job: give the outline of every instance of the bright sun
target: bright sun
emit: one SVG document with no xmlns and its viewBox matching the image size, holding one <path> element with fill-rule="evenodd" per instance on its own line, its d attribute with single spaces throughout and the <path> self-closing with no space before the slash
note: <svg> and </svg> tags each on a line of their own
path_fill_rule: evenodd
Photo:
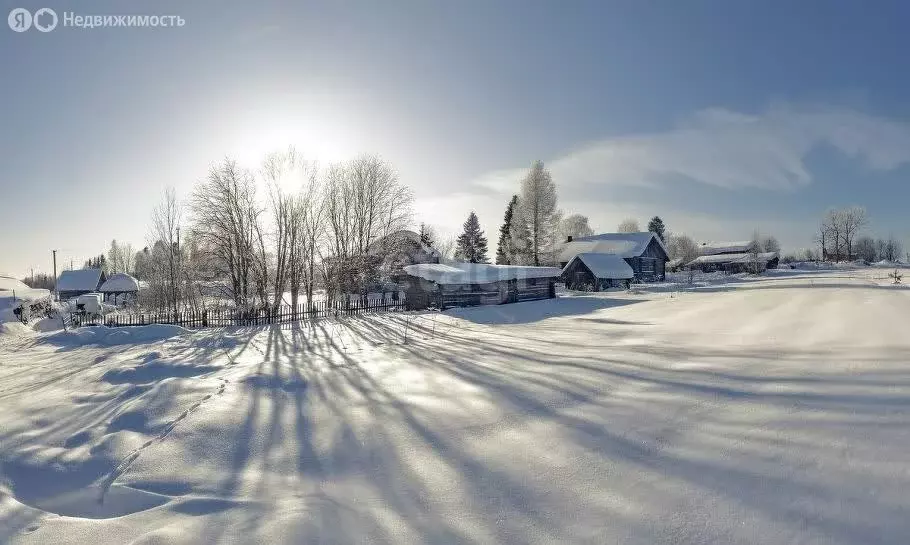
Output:
<svg viewBox="0 0 910 545">
<path fill-rule="evenodd" d="M 283 123 L 276 123 L 245 127 L 243 131 L 235 135 L 229 156 L 235 158 L 239 163 L 248 168 L 258 168 L 268 153 L 285 150 L 291 145 L 306 159 L 324 165 L 349 159 L 357 153 L 351 149 L 342 131 L 335 127 L 326 123 L 314 123 L 310 122 L 292 127 Z"/>
</svg>

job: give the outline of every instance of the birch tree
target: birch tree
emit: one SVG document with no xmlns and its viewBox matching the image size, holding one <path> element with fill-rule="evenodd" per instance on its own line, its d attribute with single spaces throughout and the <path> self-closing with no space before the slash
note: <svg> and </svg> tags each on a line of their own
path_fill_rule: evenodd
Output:
<svg viewBox="0 0 910 545">
<path fill-rule="evenodd" d="M 237 309 L 249 309 L 255 302 L 255 291 L 253 283 L 255 271 L 257 240 L 261 211 L 257 202 L 255 180 L 251 172 L 239 167 L 234 160 L 227 158 L 222 163 L 211 168 L 207 177 L 197 184 L 191 197 L 190 206 L 193 213 L 194 231 L 198 237 L 202 248 L 208 253 L 206 263 L 214 277 L 228 280 L 225 295 L 231 297 Z"/>
<path fill-rule="evenodd" d="M 557 208 L 557 195 L 556 188 L 550 173 L 544 166 L 543 161 L 536 161 L 522 181 L 520 195 L 514 217 L 516 223 L 520 224 L 516 232 L 520 238 L 527 234 L 527 245 L 531 264 L 538 266 L 544 261 L 552 261 L 551 253 L 554 245 L 560 218 Z"/>
</svg>

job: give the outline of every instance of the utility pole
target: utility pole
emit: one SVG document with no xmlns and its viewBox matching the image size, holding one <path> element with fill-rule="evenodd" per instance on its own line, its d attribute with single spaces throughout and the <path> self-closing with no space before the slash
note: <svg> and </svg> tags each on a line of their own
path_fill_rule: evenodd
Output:
<svg viewBox="0 0 910 545">
<path fill-rule="evenodd" d="M 57 249 L 52 250 L 53 254 L 53 260 L 54 282 L 54 299 L 58 299 L 57 284 L 57 276 L 56 257 Z"/>
</svg>

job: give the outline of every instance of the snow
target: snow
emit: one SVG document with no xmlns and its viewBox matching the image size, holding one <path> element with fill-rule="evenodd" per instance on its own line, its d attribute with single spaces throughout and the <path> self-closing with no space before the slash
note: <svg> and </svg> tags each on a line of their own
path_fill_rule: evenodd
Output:
<svg viewBox="0 0 910 545">
<path fill-rule="evenodd" d="M 572 258 L 581 260 L 595 276 L 600 279 L 630 279 L 634 277 L 634 273 L 632 269 L 624 259 L 612 254 L 588 253 L 582 253 Z M 569 262 L 564 270 L 565 270 L 572 264 Z"/>
<path fill-rule="evenodd" d="M 735 242 L 704 242 L 699 248 L 700 254 L 704 256 L 725 253 L 744 253 L 749 252 L 752 246 L 752 241 L 737 241 Z"/>
<path fill-rule="evenodd" d="M 607 233 L 583 237 L 576 237 L 570 242 L 564 242 L 559 253 L 559 261 L 567 263 L 576 255 L 583 253 L 597 253 L 614 254 L 624 258 L 629 258 L 639 256 L 645 251 L 652 239 L 656 240 L 666 253 L 666 247 L 654 233 L 648 232 L 636 232 L 634 233 Z"/>
<path fill-rule="evenodd" d="M 57 282 L 57 288 L 58 292 L 71 291 L 93 291 L 97 290 L 99 284 L 102 271 L 99 269 L 82 269 L 78 270 L 70 270 L 62 272 Z"/>
<path fill-rule="evenodd" d="M 99 289 L 100 292 L 113 292 L 117 293 L 124 292 L 138 292 L 139 288 L 138 281 L 133 277 L 124 273 L 117 273 L 110 276 Z"/>
<path fill-rule="evenodd" d="M 20 301 L 32 301 L 42 299 L 49 297 L 49 291 L 45 289 L 30 288 L 23 282 L 9 275 L 0 274 L 0 309 L 15 306 Z"/>
<path fill-rule="evenodd" d="M 441 284 L 480 284 L 508 280 L 536 278 L 555 278 L 561 274 L 561 269 L 553 267 L 542 267 L 461 263 L 439 264 L 425 263 L 423 264 L 408 265 L 402 268 L 408 274 Z"/>
<path fill-rule="evenodd" d="M 743 263 L 750 262 L 754 259 L 761 261 L 769 261 L 779 256 L 774 251 L 754 254 L 748 253 L 738 253 L 711 255 L 702 255 L 689 262 L 689 264 L 712 263 Z"/>
<path fill-rule="evenodd" d="M 88 328 L 66 333 L 37 333 L 17 323 L 0 326 L 0 542 L 12 544 L 76 543 L 465 544 L 471 543 L 776 544 L 898 544 L 910 534 L 907 451 L 910 447 L 909 288 L 868 277 L 886 270 L 845 269 L 812 271 L 788 270 L 670 293 L 597 294 L 435 313 L 387 314 L 287 326 L 187 332 L 172 328 Z"/>
</svg>

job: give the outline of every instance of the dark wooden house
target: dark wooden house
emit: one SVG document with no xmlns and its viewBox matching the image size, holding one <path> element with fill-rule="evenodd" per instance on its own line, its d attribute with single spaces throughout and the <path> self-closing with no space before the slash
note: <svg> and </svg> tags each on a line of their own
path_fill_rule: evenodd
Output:
<svg viewBox="0 0 910 545">
<path fill-rule="evenodd" d="M 559 262 L 561 267 L 565 268 L 574 257 L 580 254 L 611 254 L 622 258 L 631 268 L 636 281 L 644 282 L 659 281 L 665 279 L 666 264 L 669 259 L 667 250 L 663 243 L 655 233 L 647 232 L 637 232 L 633 233 L 606 233 L 584 237 L 571 237 L 564 243 L 559 253 Z"/>
<path fill-rule="evenodd" d="M 623 287 L 627 288 L 634 277 L 634 273 L 630 265 L 621 257 L 611 254 L 583 253 L 574 256 L 563 269 L 561 277 L 567 288 L 572 290 L 593 291 L 600 291 L 605 289 Z"/>
<path fill-rule="evenodd" d="M 769 269 L 777 268 L 779 261 L 779 255 L 775 252 L 757 252 L 754 247 L 754 243 L 750 241 L 741 241 L 737 242 L 703 242 L 699 249 L 700 256 L 686 264 L 686 268 L 698 270 L 708 273 L 721 271 L 729 274 L 745 272 L 757 273 Z"/>
<path fill-rule="evenodd" d="M 429 307 L 441 308 L 510 303 L 555 297 L 555 284 L 561 273 L 560 269 L 552 267 L 534 267 L 462 263 L 443 264 L 425 263 L 404 266 L 402 275 L 398 276 L 397 280 L 405 294 L 406 303 L 409 309 L 417 310 Z"/>
</svg>

